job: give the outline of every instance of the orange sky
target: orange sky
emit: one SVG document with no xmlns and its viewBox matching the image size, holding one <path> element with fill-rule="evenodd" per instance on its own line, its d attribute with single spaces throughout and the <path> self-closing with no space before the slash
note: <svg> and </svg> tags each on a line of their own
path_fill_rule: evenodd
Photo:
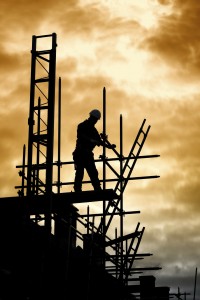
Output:
<svg viewBox="0 0 200 300">
<path fill-rule="evenodd" d="M 124 194 L 125 207 L 130 210 L 140 210 L 141 214 L 128 217 L 125 227 L 127 233 L 133 231 L 138 221 L 146 228 L 141 245 L 142 251 L 153 253 L 153 258 L 145 260 L 146 265 L 158 265 L 162 267 L 161 271 L 153 273 L 157 278 L 156 285 L 171 286 L 170 292 L 176 292 L 178 288 L 192 294 L 186 299 L 192 299 L 195 269 L 200 266 L 199 250 L 200 246 L 199 230 L 200 226 L 200 185 L 199 181 L 200 165 L 200 137 L 199 133 L 200 119 L 200 34 L 199 27 L 200 3 L 196 0 L 78 0 L 40 0 L 42 1 L 9 0 L 0 2 L 1 21 L 0 26 L 0 99 L 1 103 L 0 118 L 0 132 L 1 136 L 0 153 L 0 197 L 17 195 L 15 187 L 19 182 L 16 166 L 22 163 L 22 144 L 27 144 L 29 103 L 31 49 L 32 35 L 38 35 L 56 33 L 58 41 L 57 54 L 57 76 L 62 78 L 62 161 L 70 160 L 75 143 L 76 125 L 88 117 L 88 112 L 94 108 L 102 109 L 102 90 L 106 86 L 107 102 L 107 133 L 111 142 L 119 145 L 119 117 L 122 113 L 124 128 L 124 155 L 128 153 L 144 117 L 151 128 L 142 154 L 160 154 L 159 158 L 149 160 L 142 163 L 138 172 L 144 175 L 159 175 L 160 179 L 130 182 Z M 62 172 L 63 180 L 70 181 L 74 174 L 63 168 Z M 102 131 L 102 121 L 97 124 L 98 131 Z M 198 286 L 196 299 L 200 300 L 200 290 Z"/>
</svg>

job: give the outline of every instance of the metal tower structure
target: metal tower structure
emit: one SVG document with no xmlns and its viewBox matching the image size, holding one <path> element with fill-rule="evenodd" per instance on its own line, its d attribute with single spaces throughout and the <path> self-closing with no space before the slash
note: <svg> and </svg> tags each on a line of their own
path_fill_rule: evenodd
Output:
<svg viewBox="0 0 200 300">
<path fill-rule="evenodd" d="M 48 204 L 45 215 L 45 222 L 47 227 L 51 228 L 51 200 L 53 176 L 53 168 L 54 130 L 55 89 L 56 67 L 56 41 L 57 37 L 55 33 L 49 35 L 35 36 L 32 37 L 31 64 L 30 95 L 30 101 L 28 125 L 29 126 L 28 143 L 28 166 L 26 170 L 24 169 L 22 173 L 23 181 L 25 177 L 27 181 L 27 189 L 22 188 L 21 193 L 23 196 L 25 189 L 27 197 L 43 194 L 48 198 Z M 29 210 L 27 206 L 27 213 L 29 216 Z M 25 160 L 25 150 L 24 152 L 24 162 Z M 49 48 L 46 50 L 47 44 Z"/>
<path fill-rule="evenodd" d="M 24 145 L 22 166 L 16 166 L 22 170 L 18 173 L 22 176 L 22 185 L 15 188 L 20 189 L 18 193 L 24 200 L 27 216 L 35 215 L 35 221 L 43 219 L 48 232 L 51 233 L 53 220 L 56 228 L 54 235 L 65 236 L 67 247 L 66 269 L 69 270 L 70 254 L 70 248 L 76 246 L 80 240 L 84 251 L 89 257 L 88 261 L 89 269 L 88 278 L 91 278 L 90 269 L 93 264 L 99 265 L 125 287 L 129 286 L 133 276 L 146 270 L 154 270 L 161 269 L 155 267 L 139 268 L 134 266 L 135 261 L 151 255 L 150 253 L 137 253 L 145 230 L 139 222 L 130 233 L 124 233 L 124 223 L 126 215 L 141 213 L 137 211 L 124 211 L 124 192 L 129 181 L 158 178 L 158 175 L 135 177 L 134 172 L 138 160 L 148 158 L 159 157 L 159 155 L 141 155 L 142 150 L 150 129 L 150 125 L 146 126 L 146 118 L 142 123 L 127 157 L 123 152 L 123 122 L 122 115 L 120 115 L 120 150 L 112 149 L 114 157 L 107 157 L 106 149 L 104 145 L 102 155 L 95 161 L 102 164 L 102 181 L 103 190 L 99 192 L 91 191 L 61 193 L 59 188 L 69 185 L 74 185 L 72 181 L 61 182 L 61 171 L 75 162 L 61 162 L 60 151 L 60 115 L 61 99 L 60 95 L 61 85 L 61 80 L 59 80 L 58 119 L 58 162 L 53 162 L 54 136 L 54 118 L 56 63 L 56 33 L 48 35 L 38 36 L 32 36 L 32 49 L 30 99 L 28 149 L 28 161 L 26 165 L 26 150 Z M 70 206 L 79 203 L 90 203 L 98 201 L 102 204 L 102 211 L 98 213 L 90 213 L 89 204 L 85 213 L 74 212 L 76 220 L 71 215 Z M 107 137 L 106 120 L 106 90 L 104 86 L 103 91 L 103 131 L 101 135 L 104 140 L 105 144 L 111 144 Z M 109 230 L 112 230 L 112 223 L 114 218 L 118 218 L 118 227 L 114 229 L 114 238 L 109 238 Z M 46 49 L 38 47 L 39 40 L 46 46 L 46 40 L 50 41 L 50 48 Z M 57 167 L 58 181 L 53 183 L 53 168 Z M 88 300 L 89 298 L 91 284 L 88 279 Z M 53 185 L 58 187 L 57 193 L 53 193 Z M 108 169 L 114 178 L 107 177 Z M 82 231 L 78 230 L 77 223 L 82 227 Z M 83 181 L 83 184 L 90 184 L 90 181 Z M 109 190 L 107 187 L 109 182 Z"/>
<path fill-rule="evenodd" d="M 38 195 L 41 193 L 52 193 L 52 180 L 53 168 L 52 164 L 53 160 L 54 130 L 54 118 L 55 96 L 56 57 L 56 35 L 54 32 L 53 34 L 44 36 L 32 36 L 32 51 L 31 72 L 30 95 L 30 104 L 28 126 L 29 124 L 28 157 L 27 190 L 27 195 Z M 39 41 L 43 38 L 51 40 L 51 48 L 46 50 L 37 48 L 39 47 Z M 44 169 L 44 175 L 41 173 Z"/>
</svg>

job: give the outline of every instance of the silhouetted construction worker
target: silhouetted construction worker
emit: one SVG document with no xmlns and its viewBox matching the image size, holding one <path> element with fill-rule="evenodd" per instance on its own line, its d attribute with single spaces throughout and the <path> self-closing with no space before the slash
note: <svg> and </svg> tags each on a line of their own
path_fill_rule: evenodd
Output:
<svg viewBox="0 0 200 300">
<path fill-rule="evenodd" d="M 98 172 L 95 165 L 93 150 L 96 146 L 103 146 L 103 141 L 96 128 L 95 129 L 95 125 L 101 117 L 101 112 L 97 109 L 93 109 L 89 114 L 89 118 L 79 124 L 77 128 L 77 134 L 76 147 L 73 153 L 73 161 L 74 159 L 76 174 L 75 172 L 74 192 L 82 192 L 82 182 L 84 175 L 84 170 L 85 168 L 89 176 L 94 189 L 98 191 L 102 189 L 100 183 L 98 176 Z M 108 148 L 113 148 L 117 147 L 113 144 L 112 146 L 105 146 Z"/>
</svg>

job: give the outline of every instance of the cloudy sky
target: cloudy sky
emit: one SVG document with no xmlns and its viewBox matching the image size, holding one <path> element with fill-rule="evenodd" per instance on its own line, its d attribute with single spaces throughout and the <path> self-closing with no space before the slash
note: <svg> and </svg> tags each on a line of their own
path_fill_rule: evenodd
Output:
<svg viewBox="0 0 200 300">
<path fill-rule="evenodd" d="M 140 214 L 129 216 L 124 220 L 124 229 L 126 233 L 133 232 L 138 221 L 145 229 L 139 252 L 151 252 L 154 256 L 145 259 L 146 266 L 159 266 L 163 269 L 150 274 L 156 277 L 156 286 L 169 286 L 171 294 L 177 292 L 179 287 L 182 292 L 192 293 L 186 299 L 193 299 L 195 269 L 200 267 L 200 238 L 199 234 L 200 222 L 200 185 L 199 181 L 200 169 L 200 137 L 199 133 L 200 119 L 200 38 L 199 24 L 200 4 L 197 0 L 64 0 L 20 1 L 9 0 L 0 2 L 0 99 L 1 103 L 0 116 L 0 133 L 1 137 L 0 150 L 0 197 L 17 196 L 15 187 L 20 182 L 16 166 L 22 163 L 22 146 L 28 142 L 28 124 L 32 36 L 57 33 L 57 79 L 62 78 L 62 161 L 69 161 L 75 144 L 77 123 L 87 118 L 90 110 L 94 108 L 103 109 L 103 88 L 106 87 L 107 125 L 107 133 L 110 141 L 116 144 L 119 151 L 119 122 L 121 114 L 123 121 L 123 141 L 124 155 L 128 154 L 142 121 L 146 118 L 146 125 L 152 125 L 141 154 L 159 154 L 159 157 L 139 161 L 134 170 L 134 176 L 160 175 L 160 178 L 134 181 L 130 181 L 124 193 L 124 205 L 126 210 L 140 210 Z M 73 180 L 74 170 L 64 166 L 62 170 L 63 181 Z M 200 277 L 197 281 L 196 299 L 200 299 Z M 97 124 L 98 131 L 102 132 L 102 121 Z M 109 150 L 107 155 L 112 157 L 113 153 Z M 67 191 L 67 187 L 63 186 L 62 192 Z M 95 154 L 98 159 L 99 148 Z"/>
</svg>

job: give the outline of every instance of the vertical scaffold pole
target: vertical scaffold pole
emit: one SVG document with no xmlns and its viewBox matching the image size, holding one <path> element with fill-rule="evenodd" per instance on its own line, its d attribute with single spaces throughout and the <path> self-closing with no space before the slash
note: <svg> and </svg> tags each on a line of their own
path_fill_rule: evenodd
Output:
<svg viewBox="0 0 200 300">
<path fill-rule="evenodd" d="M 31 73 L 30 92 L 30 98 L 29 115 L 28 124 L 29 128 L 28 139 L 28 161 L 27 180 L 27 195 L 29 196 L 31 193 L 32 185 L 31 187 L 32 177 L 32 164 L 33 148 L 32 146 L 33 142 L 33 138 L 34 118 L 34 112 L 35 92 L 35 83 L 36 65 L 36 35 L 32 36 L 32 52 L 31 50 L 32 55 L 31 64 Z"/>
<path fill-rule="evenodd" d="M 194 291 L 193 300 L 195 300 L 196 292 L 196 288 L 197 274 L 197 269 L 196 267 L 195 276 L 194 287 Z"/>
<path fill-rule="evenodd" d="M 120 186 L 120 220 L 120 236 L 123 237 L 123 187 L 122 177 L 123 167 L 123 130 L 122 115 L 120 115 L 120 179 L 121 177 Z M 123 264 L 123 239 L 121 242 L 121 254 L 121 267 Z"/>
<path fill-rule="evenodd" d="M 55 99 L 55 87 L 56 65 L 56 35 L 54 32 L 52 35 L 52 48 L 50 52 L 49 78 L 48 103 L 49 102 L 48 106 L 48 110 L 47 139 L 47 152 L 46 167 L 47 165 L 46 172 L 46 193 L 48 201 L 48 205 L 47 210 L 45 217 L 45 226 L 49 235 L 51 232 L 51 224 L 52 202 L 52 192 L 53 170 L 53 159 L 54 137 L 54 121 Z"/>
<path fill-rule="evenodd" d="M 61 153 L 60 155 L 61 147 L 61 79 L 59 76 L 59 80 L 58 95 L 58 172 L 57 185 L 58 183 L 57 188 L 57 192 L 60 193 L 60 176 L 61 160 Z"/>
<path fill-rule="evenodd" d="M 105 234 L 106 217 L 105 212 L 106 214 L 106 201 L 107 200 L 103 199 L 103 220 L 102 224 L 103 228 L 103 264 L 105 269 L 105 238 L 106 232 Z M 106 134 L 106 89 L 104 86 L 103 91 L 103 135 L 105 138 Z M 103 190 L 107 189 L 106 188 L 106 165 L 105 161 L 106 157 L 106 148 L 104 144 L 103 149 Z"/>
</svg>

